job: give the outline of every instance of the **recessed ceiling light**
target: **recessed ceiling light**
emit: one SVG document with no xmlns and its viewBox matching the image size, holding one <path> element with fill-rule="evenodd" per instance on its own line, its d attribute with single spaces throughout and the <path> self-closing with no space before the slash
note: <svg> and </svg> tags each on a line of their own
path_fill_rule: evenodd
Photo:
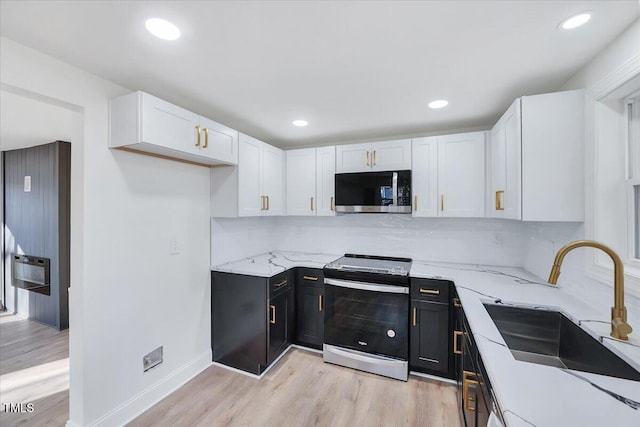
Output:
<svg viewBox="0 0 640 427">
<path fill-rule="evenodd" d="M 308 125 L 308 122 L 305 120 L 295 120 L 291 123 L 295 126 L 300 127 L 304 127 Z"/>
<path fill-rule="evenodd" d="M 430 102 L 428 105 L 429 108 L 435 109 L 439 109 L 444 107 L 448 105 L 448 101 L 446 100 L 437 100 Z"/>
<path fill-rule="evenodd" d="M 561 28 L 566 29 L 573 29 L 583 25 L 589 21 L 592 15 L 588 12 L 583 12 L 573 16 L 565 20 L 560 24 Z"/>
<path fill-rule="evenodd" d="M 177 40 L 180 36 L 180 31 L 177 26 L 170 22 L 166 20 L 158 18 L 151 18 L 145 21 L 145 25 L 148 31 L 155 36 L 162 39 L 167 40 Z"/>
</svg>

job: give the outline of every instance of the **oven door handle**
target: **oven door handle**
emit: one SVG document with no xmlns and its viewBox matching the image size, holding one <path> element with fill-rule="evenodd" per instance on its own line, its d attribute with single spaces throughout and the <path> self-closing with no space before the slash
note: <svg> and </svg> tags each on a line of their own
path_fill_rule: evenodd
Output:
<svg viewBox="0 0 640 427">
<path fill-rule="evenodd" d="M 341 280 L 325 278 L 324 284 L 347 288 L 370 291 L 390 293 L 401 294 L 409 294 L 409 288 L 402 286 L 393 286 L 373 283 Z"/>
</svg>

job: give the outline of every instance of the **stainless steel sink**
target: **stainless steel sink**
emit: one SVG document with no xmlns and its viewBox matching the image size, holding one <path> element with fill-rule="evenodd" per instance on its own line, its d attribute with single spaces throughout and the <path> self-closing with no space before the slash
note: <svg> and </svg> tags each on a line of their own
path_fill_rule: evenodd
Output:
<svg viewBox="0 0 640 427">
<path fill-rule="evenodd" d="M 560 312 L 542 309 L 527 308 L 498 304 L 484 304 L 487 311 L 493 320 L 515 359 L 522 361 L 621 378 L 640 382 L 640 372 L 602 345 L 599 341 L 583 330 Z"/>
</svg>

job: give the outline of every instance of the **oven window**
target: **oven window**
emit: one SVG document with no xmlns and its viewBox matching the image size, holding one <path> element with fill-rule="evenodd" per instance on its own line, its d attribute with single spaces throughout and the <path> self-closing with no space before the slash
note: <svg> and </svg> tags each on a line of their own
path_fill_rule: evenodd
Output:
<svg viewBox="0 0 640 427">
<path fill-rule="evenodd" d="M 330 344 L 378 354 L 401 358 L 405 358 L 408 351 L 407 341 L 408 327 L 408 295 L 354 289 L 330 285 L 326 285 L 325 342 Z"/>
</svg>

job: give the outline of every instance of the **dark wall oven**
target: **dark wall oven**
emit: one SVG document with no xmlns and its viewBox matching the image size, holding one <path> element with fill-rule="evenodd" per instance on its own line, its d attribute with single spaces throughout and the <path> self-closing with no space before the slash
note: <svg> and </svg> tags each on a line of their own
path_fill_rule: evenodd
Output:
<svg viewBox="0 0 640 427">
<path fill-rule="evenodd" d="M 346 256 L 332 265 L 325 267 L 325 315 L 323 357 L 325 361 L 406 381 L 408 376 L 408 348 L 409 302 L 408 270 L 392 266 L 394 260 L 369 257 Z"/>
</svg>

